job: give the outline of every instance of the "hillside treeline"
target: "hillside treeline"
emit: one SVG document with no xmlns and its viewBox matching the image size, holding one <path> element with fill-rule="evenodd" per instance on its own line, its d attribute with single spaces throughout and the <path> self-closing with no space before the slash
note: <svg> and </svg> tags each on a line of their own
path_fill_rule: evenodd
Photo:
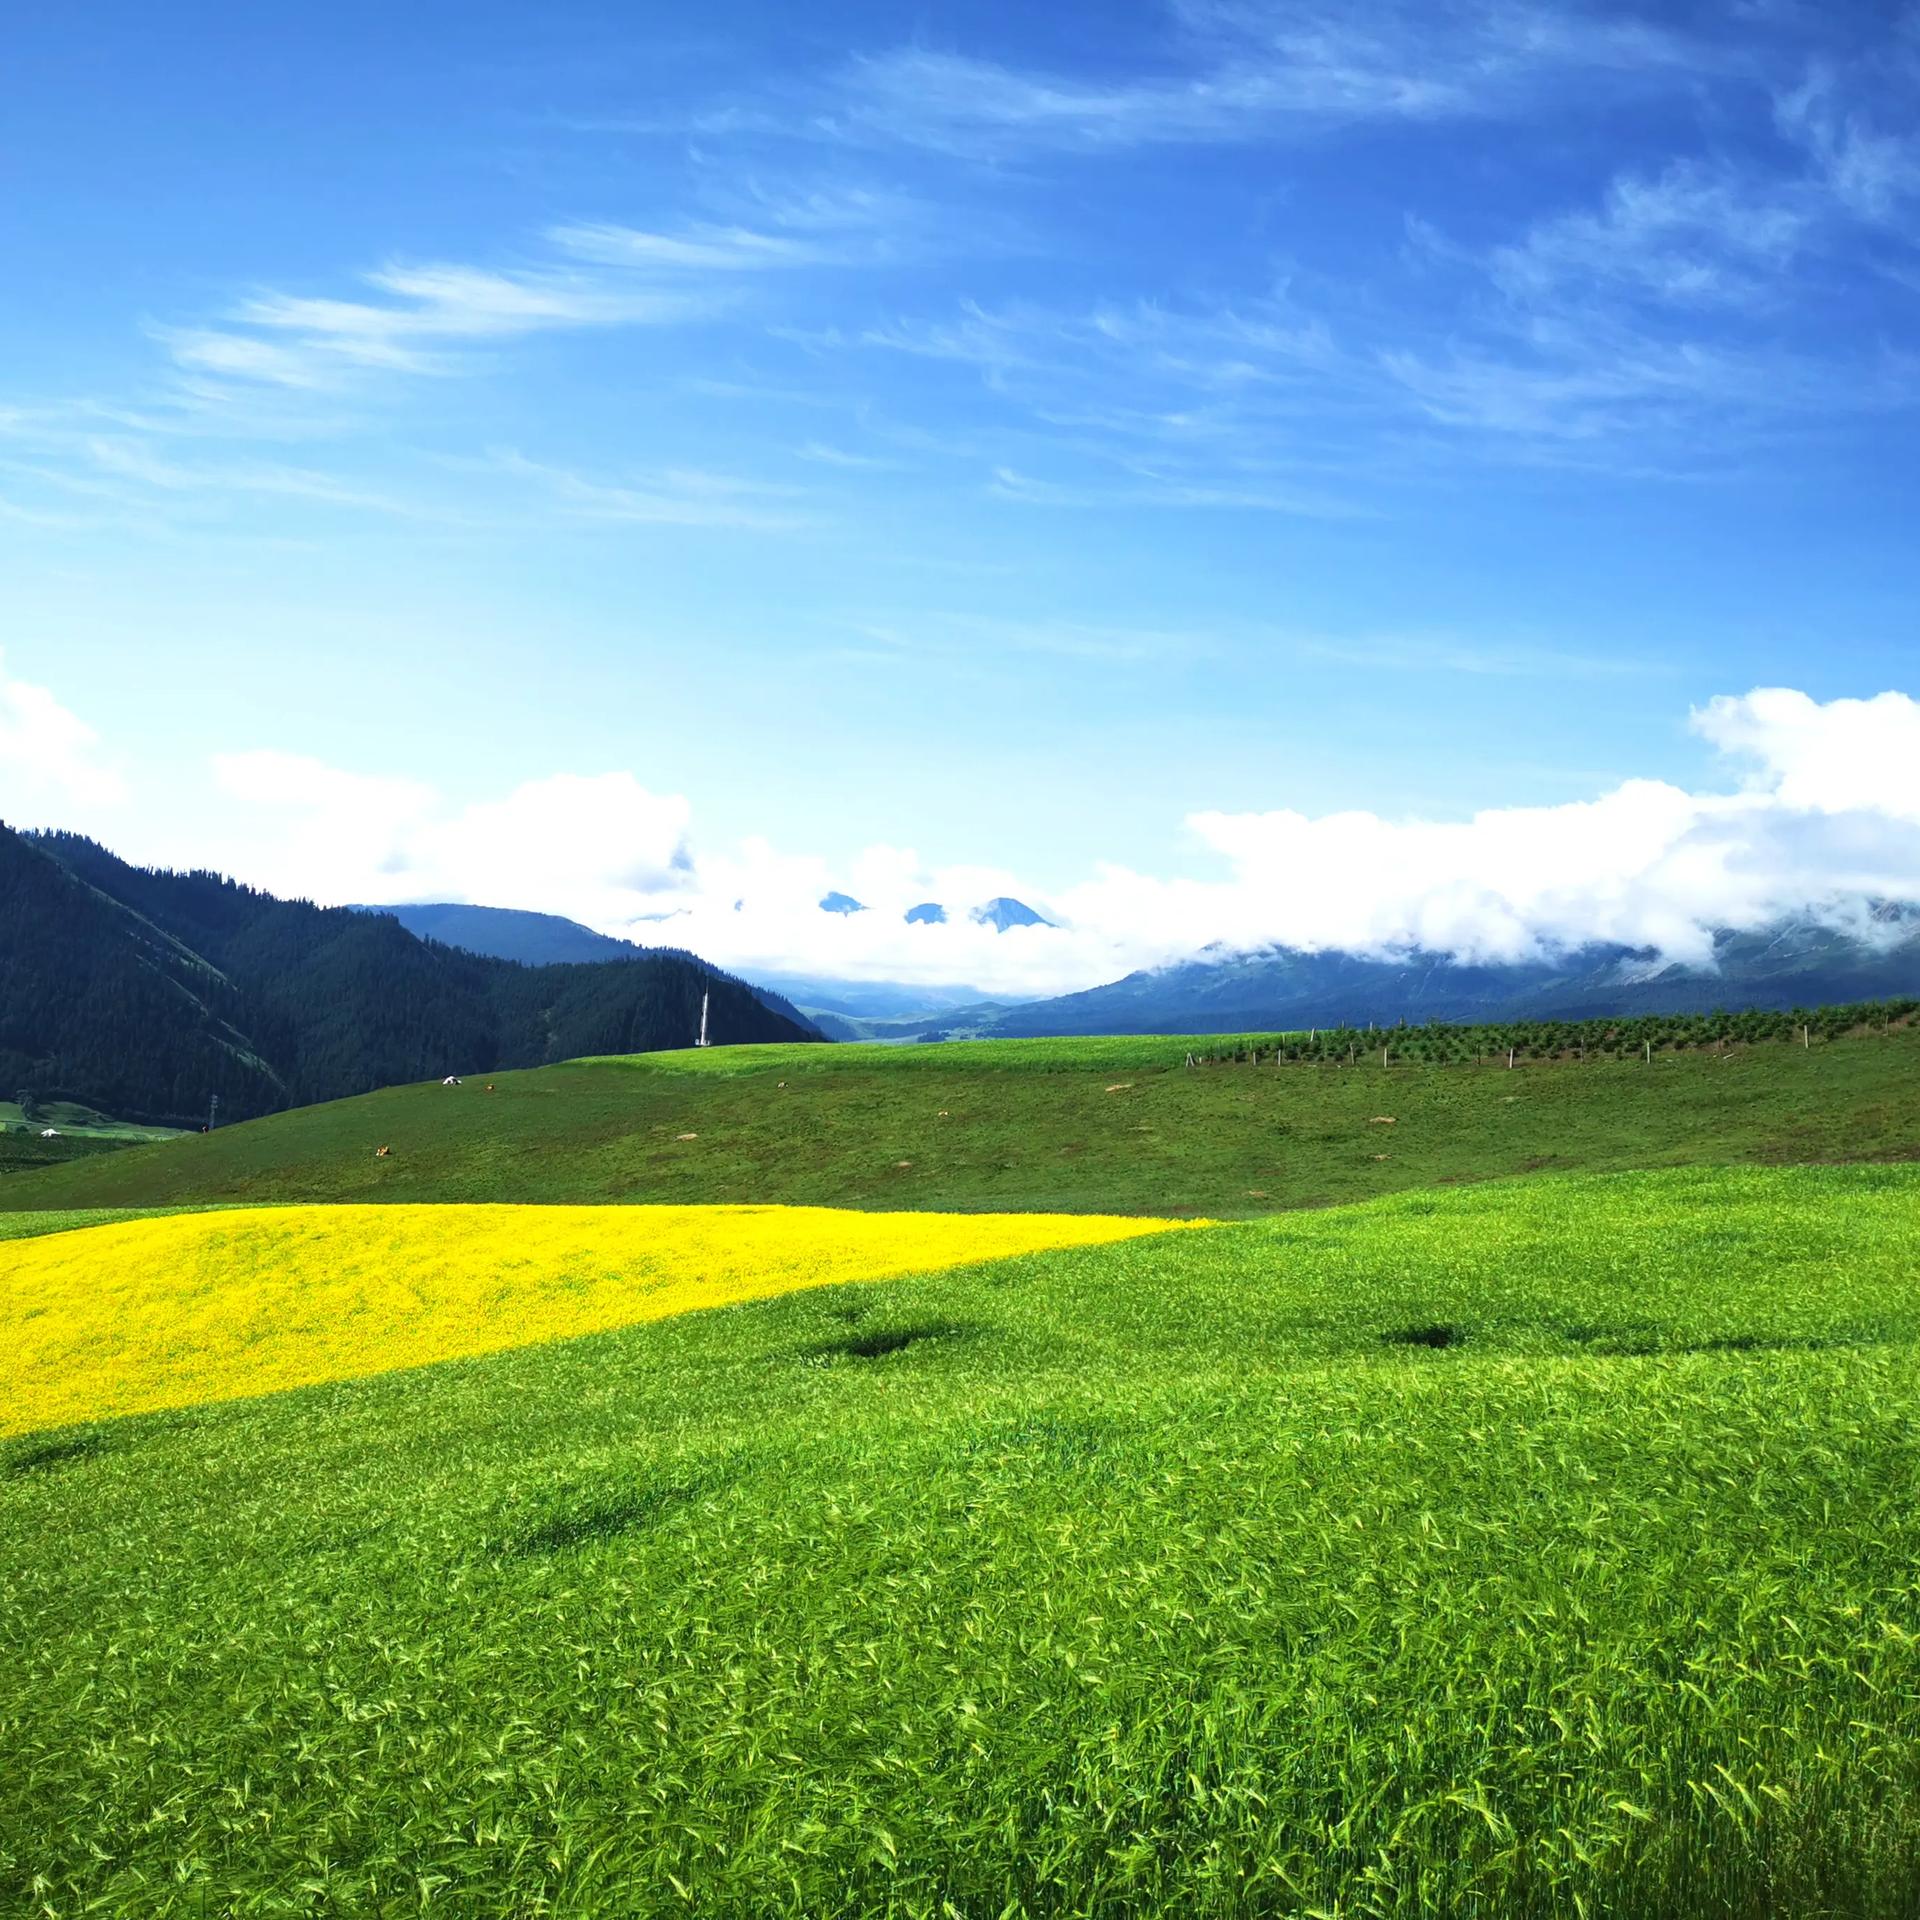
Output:
<svg viewBox="0 0 1920 1920">
<path fill-rule="evenodd" d="M 0 1087 L 76 1100 L 134 1119 L 193 1124 L 218 1094 L 223 1117 L 239 1118 L 444 1074 L 536 1065 L 583 1054 L 642 1051 L 690 1045 L 698 1031 L 703 994 L 710 994 L 709 1033 L 714 1043 L 807 1039 L 815 1036 L 763 1004 L 751 989 L 688 955 L 639 952 L 630 960 L 529 967 L 419 940 L 391 917 L 284 900 L 211 873 L 137 869 L 79 835 L 22 836 L 0 826 Z"/>
</svg>

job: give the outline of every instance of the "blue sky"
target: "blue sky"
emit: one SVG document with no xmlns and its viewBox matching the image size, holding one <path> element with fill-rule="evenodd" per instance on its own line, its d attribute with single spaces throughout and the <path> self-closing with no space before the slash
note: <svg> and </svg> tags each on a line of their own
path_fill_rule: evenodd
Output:
<svg viewBox="0 0 1920 1920">
<path fill-rule="evenodd" d="M 1301 5 L 1239 0 L 1042 8 L 446 6 L 45 10 L 6 29 L 0 467 L 0 738 L 0 811 L 85 826 L 143 859 L 216 862 L 323 897 L 459 892 L 647 929 L 671 913 L 735 961 L 942 974 L 1004 962 L 1002 986 L 1067 984 L 1143 956 L 1186 884 L 1288 889 L 1287 870 L 1226 855 L 1246 834 L 1199 822 L 1367 812 L 1389 829 L 1589 804 L 1642 780 L 1709 797 L 1793 777 L 1707 703 L 1779 686 L 1832 706 L 1912 685 L 1920 272 L 1920 15 L 1880 6 Z M 1085 943 L 925 951 L 769 911 L 751 938 L 714 917 L 753 886 L 796 901 L 819 881 L 882 894 L 1017 889 L 1089 929 Z M 1093 890 L 1112 867 L 1175 890 L 1132 912 Z M 1259 932 L 1246 900 L 1188 933 Z M 1324 933 L 1269 913 L 1274 937 Z"/>
</svg>

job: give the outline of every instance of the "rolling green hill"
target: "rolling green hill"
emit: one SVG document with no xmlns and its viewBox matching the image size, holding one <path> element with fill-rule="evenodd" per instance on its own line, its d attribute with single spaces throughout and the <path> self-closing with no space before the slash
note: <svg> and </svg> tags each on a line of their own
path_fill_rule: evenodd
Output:
<svg viewBox="0 0 1920 1920">
<path fill-rule="evenodd" d="M 1777 1042 L 1629 1058 L 1550 1059 L 1505 1066 L 1232 1064 L 1185 1068 L 1186 1042 L 1156 1038 L 959 1043 L 933 1047 L 736 1047 L 580 1062 L 447 1087 L 415 1084 L 0 1182 L 0 1208 L 133 1207 L 240 1201 L 780 1201 L 876 1208 L 1042 1209 L 1226 1216 L 1350 1200 L 1422 1186 L 1551 1170 L 1609 1170 L 1674 1164 L 1899 1159 L 1920 1155 L 1920 1030 L 1898 1027 L 1801 1046 Z"/>
<path fill-rule="evenodd" d="M 1920 1169 L 1684 1169 L 1421 1194 L 761 1302 L 470 1361 L 16 1439 L 0 1451 L 0 1616 L 19 1623 L 0 1673 L 0 1909 L 193 1920 L 208 1914 L 1094 1916 L 1238 1920 L 1270 1915 L 1897 1919 L 1920 1903 L 1919 1299 Z M 767 1099 L 761 1072 L 672 1075 L 641 1066 L 576 1084 Z M 1836 1047 L 1804 1072 L 1900 1064 L 1911 1052 Z M 832 1084 L 856 1104 L 878 1088 L 857 1068 Z M 1784 1049 L 1763 1106 L 1788 1112 Z"/>
</svg>

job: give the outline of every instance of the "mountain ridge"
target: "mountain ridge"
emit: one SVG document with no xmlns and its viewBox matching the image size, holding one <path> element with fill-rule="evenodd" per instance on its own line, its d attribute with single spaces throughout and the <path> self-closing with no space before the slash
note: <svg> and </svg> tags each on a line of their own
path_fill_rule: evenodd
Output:
<svg viewBox="0 0 1920 1920">
<path fill-rule="evenodd" d="M 687 954 L 646 952 L 595 963 L 526 966 L 418 938 L 392 917 L 281 899 L 213 873 L 134 867 L 83 835 L 20 832 L 0 828 L 0 1082 L 46 1097 L 72 1098 L 117 1115 L 166 1124 L 197 1124 L 217 1096 L 223 1117 L 238 1118 L 456 1072 L 482 1072 L 582 1055 L 692 1045 L 706 998 L 713 1041 L 819 1039 L 817 1028 L 768 1009 L 752 989 Z"/>
<path fill-rule="evenodd" d="M 1462 1021 L 1619 1016 L 1740 1009 L 1772 1010 L 1894 997 L 1920 989 L 1920 925 L 1895 912 L 1881 922 L 1905 929 L 1884 942 L 1869 941 L 1814 919 L 1789 919 L 1764 928 L 1716 933 L 1712 968 L 1669 960 L 1652 950 L 1596 942 L 1548 959 L 1478 963 L 1427 950 L 1377 957 L 1343 951 L 1272 948 L 1204 957 L 1137 971 L 1115 982 L 1010 1008 L 989 1031 L 1009 1037 L 1082 1034 L 1258 1031 L 1423 1019 Z"/>
<path fill-rule="evenodd" d="M 684 958 L 708 969 L 714 976 L 745 987 L 768 1009 L 803 1029 L 819 1027 L 786 996 L 713 965 L 687 949 L 667 946 L 653 947 L 602 933 L 563 916 L 525 910 L 449 902 L 417 902 L 388 905 L 355 904 L 350 911 L 390 916 L 417 937 L 483 956 L 530 966 L 622 962 L 644 957 Z"/>
</svg>

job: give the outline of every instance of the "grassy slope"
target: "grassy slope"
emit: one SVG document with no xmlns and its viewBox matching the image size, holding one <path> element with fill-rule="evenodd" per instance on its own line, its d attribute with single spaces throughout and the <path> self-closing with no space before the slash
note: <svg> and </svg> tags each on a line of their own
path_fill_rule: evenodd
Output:
<svg viewBox="0 0 1920 1920">
<path fill-rule="evenodd" d="M 16 1174 L 27 1174 L 81 1160 L 97 1158 L 125 1148 L 127 1141 L 108 1137 L 67 1134 L 52 1140 L 41 1140 L 37 1129 L 31 1132 L 13 1131 L 0 1132 L 0 1196 L 5 1192 L 4 1181 Z"/>
<path fill-rule="evenodd" d="M 573 1064 L 465 1084 L 403 1087 L 0 1183 L 0 1208 L 139 1207 L 246 1200 L 793 1202 L 883 1208 L 1044 1209 L 1233 1215 L 1544 1169 L 1620 1169 L 1673 1163 L 1892 1159 L 1920 1154 L 1919 1029 L 1801 1049 L 1787 1045 L 1657 1056 L 1652 1065 L 1594 1060 L 1499 1067 L 1181 1067 L 1182 1041 L 1003 1042 L 917 1048 L 735 1048 Z"/>
<path fill-rule="evenodd" d="M 44 1101 L 30 1122 L 16 1101 L 0 1100 L 0 1177 L 18 1171 L 56 1165 L 134 1143 L 174 1139 L 178 1130 L 115 1120 L 88 1107 L 70 1101 Z M 57 1128 L 59 1137 L 52 1140 L 40 1139 L 42 1129 Z"/>
<path fill-rule="evenodd" d="M 1418 1195 L 870 1288 L 828 1290 L 481 1361 L 16 1443 L 0 1460 L 0 1614 L 13 1623 L 0 1691 L 0 1908 L 55 1914 L 415 1913 L 430 1891 L 449 1914 L 1356 1914 L 1615 1915 L 1911 1914 L 1920 1898 L 1919 1302 L 1911 1278 L 1920 1171 L 1852 1168 L 1667 1172 Z"/>
</svg>

